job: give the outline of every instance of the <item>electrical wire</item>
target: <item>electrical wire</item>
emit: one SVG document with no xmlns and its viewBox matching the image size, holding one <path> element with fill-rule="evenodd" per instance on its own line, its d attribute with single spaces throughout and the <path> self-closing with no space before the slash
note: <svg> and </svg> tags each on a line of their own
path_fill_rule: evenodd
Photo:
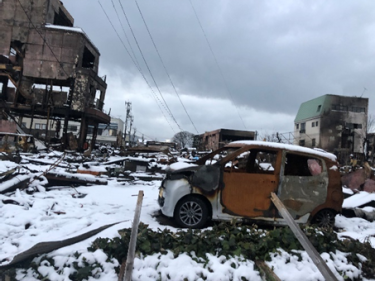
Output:
<svg viewBox="0 0 375 281">
<path fill-rule="evenodd" d="M 227 91 L 229 94 L 231 100 L 236 109 L 240 119 L 245 129 L 247 129 L 245 124 L 239 111 L 237 106 L 235 105 L 233 101 L 233 97 L 222 71 L 215 54 L 212 48 L 205 31 L 204 30 L 200 20 L 196 11 L 191 0 L 189 0 L 189 1 L 194 12 L 196 18 L 202 31 L 207 43 L 211 53 L 212 53 L 213 56 L 216 64 L 219 70 L 220 74 L 222 78 Z"/>
<path fill-rule="evenodd" d="M 141 68 L 136 64 L 132 56 L 131 56 L 129 51 L 125 45 L 117 30 L 113 24 L 107 13 L 99 0 L 98 2 L 111 25 L 126 51 L 139 72 L 150 89 L 153 94 L 157 104 L 164 117 L 174 133 L 176 133 L 165 114 L 161 107 L 160 108 L 159 102 L 161 105 L 162 104 L 160 100 L 154 91 L 143 73 Z"/>
<path fill-rule="evenodd" d="M 195 125 L 186 109 L 186 108 L 180 97 L 167 69 L 161 56 L 156 45 L 149 29 L 142 12 L 137 1 L 138 0 L 135 0 L 136 5 L 144 23 L 152 42 L 155 49 L 162 64 L 165 71 L 174 90 L 181 104 L 189 119 L 197 133 L 198 135 L 199 133 Z"/>
<path fill-rule="evenodd" d="M 123 26 L 123 24 L 118 13 L 113 0 L 111 0 L 113 7 L 116 13 L 118 19 L 120 23 L 120 25 L 122 29 L 129 46 L 132 54 L 133 54 L 134 58 L 134 60 L 138 66 L 139 68 L 140 66 L 140 65 L 135 54 L 129 39 L 125 30 Z"/>
<path fill-rule="evenodd" d="M 125 17 L 132 34 L 137 46 L 140 53 L 146 66 L 153 81 L 161 97 L 164 102 L 165 107 L 167 111 L 172 119 L 176 124 L 180 130 L 181 131 L 183 131 L 181 127 L 176 120 L 168 106 L 167 102 L 165 100 L 163 95 L 160 90 L 156 81 L 151 71 L 147 62 L 141 49 L 137 39 L 131 26 L 130 22 L 122 5 L 120 0 L 118 0 L 121 7 L 123 13 Z"/>
</svg>

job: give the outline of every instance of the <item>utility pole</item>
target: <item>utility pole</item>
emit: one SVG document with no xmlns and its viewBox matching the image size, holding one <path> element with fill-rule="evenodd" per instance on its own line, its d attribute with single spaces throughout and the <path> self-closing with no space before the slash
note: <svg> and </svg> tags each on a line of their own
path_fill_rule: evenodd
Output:
<svg viewBox="0 0 375 281">
<path fill-rule="evenodd" d="M 130 122 L 129 137 L 129 145 L 131 148 L 131 131 L 133 123 L 134 120 L 132 115 L 129 115 Z"/>
<path fill-rule="evenodd" d="M 131 115 L 130 112 L 131 114 L 131 102 L 125 102 L 126 113 L 125 126 L 124 134 L 125 148 L 126 146 L 126 138 L 127 128 L 128 120 Z M 129 135 L 129 143 L 130 141 L 130 133 Z"/>
<path fill-rule="evenodd" d="M 133 140 L 135 146 L 137 143 L 135 140 L 136 130 L 136 129 L 135 127 L 133 130 L 134 131 L 133 134 Z"/>
</svg>

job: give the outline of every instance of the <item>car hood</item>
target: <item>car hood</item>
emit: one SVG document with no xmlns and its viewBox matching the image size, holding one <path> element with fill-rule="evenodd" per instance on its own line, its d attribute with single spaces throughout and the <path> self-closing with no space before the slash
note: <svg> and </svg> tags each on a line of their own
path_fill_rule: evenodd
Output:
<svg viewBox="0 0 375 281">
<path fill-rule="evenodd" d="M 178 170 L 170 171 L 171 179 L 177 179 L 181 177 L 181 176 L 187 178 L 192 186 L 199 188 L 205 191 L 209 191 L 217 189 L 219 185 L 221 176 L 221 171 L 219 165 L 202 165 L 198 166 L 196 165 L 187 167 Z"/>
<path fill-rule="evenodd" d="M 167 168 L 167 172 L 173 174 L 179 173 L 190 172 L 188 171 L 194 172 L 199 169 L 200 166 L 195 164 L 189 163 L 184 163 L 178 162 L 172 164 Z"/>
</svg>

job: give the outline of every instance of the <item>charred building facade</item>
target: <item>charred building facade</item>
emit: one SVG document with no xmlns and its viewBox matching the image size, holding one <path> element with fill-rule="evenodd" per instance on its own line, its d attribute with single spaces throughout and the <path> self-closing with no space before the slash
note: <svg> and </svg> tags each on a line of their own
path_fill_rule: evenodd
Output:
<svg viewBox="0 0 375 281">
<path fill-rule="evenodd" d="M 206 132 L 203 134 L 194 136 L 194 141 L 193 146 L 200 150 L 215 150 L 224 146 L 230 142 L 240 140 L 257 140 L 257 132 L 251 131 L 232 130 L 228 129 L 219 129 L 214 131 Z"/>
<path fill-rule="evenodd" d="M 351 154 L 363 155 L 367 130 L 368 108 L 369 98 L 352 97 L 327 94 L 303 103 L 300 107 L 294 122 L 295 122 L 294 130 L 295 144 L 303 146 L 321 148 L 325 150 L 336 154 L 341 163 L 345 163 Z"/>
<path fill-rule="evenodd" d="M 19 117 L 21 124 L 23 117 L 47 119 L 47 129 L 49 121 L 55 118 L 62 118 L 64 126 L 63 131 L 66 135 L 70 120 L 81 122 L 78 144 L 82 148 L 86 140 L 88 126 L 93 125 L 96 132 L 99 123 L 110 123 L 110 117 L 103 112 L 104 101 L 107 85 L 105 79 L 98 77 L 99 59 L 100 53 L 84 32 L 79 28 L 73 27 L 75 21 L 59 0 L 0 0 L 0 86 L 1 102 L 0 106 L 3 111 Z M 13 83 L 13 88 L 7 85 Z"/>
</svg>

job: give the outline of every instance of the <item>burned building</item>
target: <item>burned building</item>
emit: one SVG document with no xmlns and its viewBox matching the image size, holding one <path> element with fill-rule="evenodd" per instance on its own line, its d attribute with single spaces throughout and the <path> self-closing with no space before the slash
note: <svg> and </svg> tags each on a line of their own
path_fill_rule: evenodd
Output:
<svg viewBox="0 0 375 281">
<path fill-rule="evenodd" d="M 219 129 L 214 131 L 206 132 L 203 134 L 194 136 L 194 141 L 193 146 L 200 150 L 215 150 L 222 147 L 230 142 L 240 140 L 256 140 L 257 136 L 257 133 L 253 131 L 229 130 L 231 129 Z"/>
<path fill-rule="evenodd" d="M 366 136 L 368 112 L 368 98 L 342 96 L 327 94 L 303 103 L 302 103 L 295 119 L 294 133 L 295 143 L 302 146 L 322 148 L 327 151 L 335 153 L 341 162 L 346 162 L 350 154 L 356 154 L 361 155 L 364 151 L 364 143 Z"/>
<path fill-rule="evenodd" d="M 105 79 L 98 76 L 99 60 L 100 53 L 84 32 L 79 28 L 72 27 L 75 21 L 59 0 L 0 0 L 0 77 L 1 109 L 6 112 L 20 117 L 20 124 L 23 117 L 47 119 L 47 129 L 49 121 L 55 118 L 61 118 L 65 121 L 63 130 L 66 136 L 69 120 L 79 121 L 81 123 L 78 143 L 81 148 L 86 140 L 88 126 L 92 125 L 97 131 L 98 123 L 110 123 L 110 117 L 103 112 L 104 101 L 107 85 Z M 14 88 L 7 86 L 12 83 Z"/>
</svg>

